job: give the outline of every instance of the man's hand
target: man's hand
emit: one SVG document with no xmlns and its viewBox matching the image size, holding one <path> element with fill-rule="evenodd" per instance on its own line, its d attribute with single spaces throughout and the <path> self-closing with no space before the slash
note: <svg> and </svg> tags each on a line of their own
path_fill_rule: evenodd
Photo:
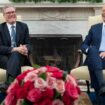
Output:
<svg viewBox="0 0 105 105">
<path fill-rule="evenodd" d="M 105 58 L 105 52 L 101 52 L 99 56 L 103 59 Z"/>
<path fill-rule="evenodd" d="M 26 56 L 28 55 L 28 50 L 26 46 L 27 45 L 21 45 L 18 47 L 14 47 L 12 50 L 12 52 L 16 51 L 23 55 L 27 55 Z"/>
</svg>

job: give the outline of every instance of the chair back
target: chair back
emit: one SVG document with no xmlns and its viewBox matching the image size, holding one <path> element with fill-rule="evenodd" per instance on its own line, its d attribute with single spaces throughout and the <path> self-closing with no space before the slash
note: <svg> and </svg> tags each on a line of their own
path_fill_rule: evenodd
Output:
<svg viewBox="0 0 105 105">
<path fill-rule="evenodd" d="M 101 15 L 98 15 L 94 16 L 89 16 L 88 19 L 88 28 L 89 30 L 91 26 L 95 24 L 103 22 L 102 17 Z"/>
<path fill-rule="evenodd" d="M 0 13 L 0 23 L 5 22 L 5 20 L 2 13 Z M 17 19 L 18 21 L 22 21 L 21 15 L 17 15 Z"/>
</svg>

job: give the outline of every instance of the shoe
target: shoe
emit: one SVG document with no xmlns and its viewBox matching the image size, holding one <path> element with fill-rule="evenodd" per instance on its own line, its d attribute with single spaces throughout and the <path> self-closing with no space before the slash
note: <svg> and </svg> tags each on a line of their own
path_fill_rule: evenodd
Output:
<svg viewBox="0 0 105 105">
<path fill-rule="evenodd" d="M 6 91 L 8 87 L 9 86 L 5 83 L 0 83 L 0 91 L 5 92 L 6 92 Z"/>
<path fill-rule="evenodd" d="M 98 95 L 101 96 L 105 96 L 105 86 L 104 86 L 100 88 L 99 93 Z"/>
</svg>

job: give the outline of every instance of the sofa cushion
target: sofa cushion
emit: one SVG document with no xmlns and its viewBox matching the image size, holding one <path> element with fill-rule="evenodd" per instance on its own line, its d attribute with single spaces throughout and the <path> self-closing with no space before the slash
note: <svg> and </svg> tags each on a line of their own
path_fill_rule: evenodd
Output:
<svg viewBox="0 0 105 105">
<path fill-rule="evenodd" d="M 6 80 L 6 70 L 5 69 L 1 69 L 0 67 L 0 82 L 5 82 Z M 32 70 L 34 68 L 30 66 L 22 66 L 21 68 L 21 72 L 24 72 L 26 70 Z"/>
<path fill-rule="evenodd" d="M 72 69 L 71 71 L 71 75 L 72 75 L 77 79 L 86 80 L 90 80 L 90 78 L 89 71 L 87 66 L 80 66 L 80 67 Z M 105 70 L 103 70 L 103 73 L 105 79 Z"/>
</svg>

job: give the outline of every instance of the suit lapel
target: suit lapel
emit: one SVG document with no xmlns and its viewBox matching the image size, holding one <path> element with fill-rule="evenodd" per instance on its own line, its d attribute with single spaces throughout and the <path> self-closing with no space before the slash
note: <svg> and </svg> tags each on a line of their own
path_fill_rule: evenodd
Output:
<svg viewBox="0 0 105 105">
<path fill-rule="evenodd" d="M 99 44 L 101 43 L 102 33 L 102 25 L 104 24 L 100 23 L 98 29 L 99 27 L 98 31 L 99 29 L 98 34 L 99 40 Z M 99 46 L 100 46 L 101 45 L 99 45 Z"/>
<path fill-rule="evenodd" d="M 21 30 L 20 32 L 21 28 L 19 26 L 18 22 L 16 22 L 16 42 L 18 46 L 20 35 L 20 34 Z"/>
<path fill-rule="evenodd" d="M 10 46 L 11 44 L 11 40 L 9 31 L 7 25 L 5 23 L 4 28 L 4 32 L 6 36 L 5 38 L 7 38 L 7 42 Z"/>
</svg>

